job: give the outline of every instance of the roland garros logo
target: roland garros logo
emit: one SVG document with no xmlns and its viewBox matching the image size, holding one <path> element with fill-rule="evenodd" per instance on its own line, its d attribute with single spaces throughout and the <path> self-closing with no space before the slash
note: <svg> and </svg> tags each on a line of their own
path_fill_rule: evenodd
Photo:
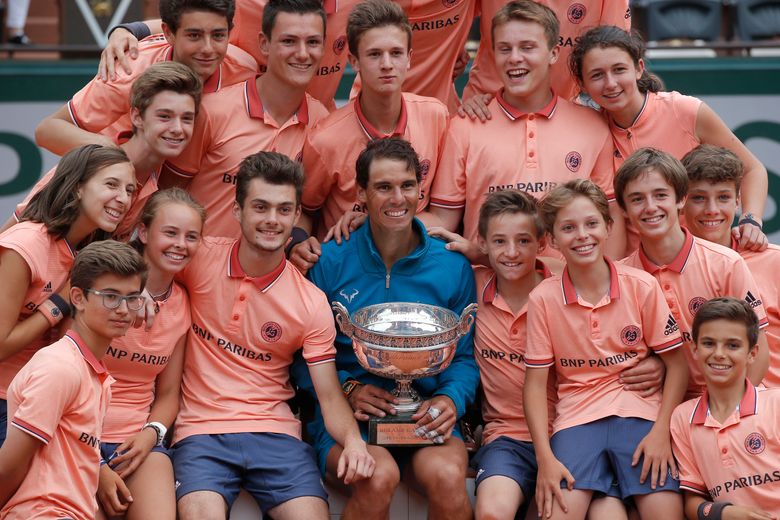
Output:
<svg viewBox="0 0 780 520">
<path fill-rule="evenodd" d="M 585 16 L 587 9 L 583 4 L 579 3 L 571 4 L 567 11 L 567 17 L 570 22 L 574 24 L 579 24 Z"/>
<path fill-rule="evenodd" d="M 764 438 L 761 434 L 757 432 L 753 432 L 746 437 L 744 444 L 746 451 L 751 454 L 756 455 L 760 454 L 765 450 L 766 442 Z"/>
<path fill-rule="evenodd" d="M 342 35 L 334 41 L 333 46 L 333 50 L 336 55 L 341 55 L 345 48 L 347 43 L 346 36 Z"/>
<path fill-rule="evenodd" d="M 695 316 L 699 309 L 707 300 L 702 297 L 694 297 L 689 301 L 688 308 L 692 316 Z"/>
<path fill-rule="evenodd" d="M 572 172 L 577 172 L 582 164 L 582 158 L 581 154 L 575 151 L 573 151 L 568 153 L 565 159 L 565 164 L 568 169 Z"/>
<path fill-rule="evenodd" d="M 620 334 L 621 340 L 626 346 L 632 346 L 638 343 L 642 337 L 641 330 L 637 326 L 633 325 L 629 325 L 622 329 Z"/>
<path fill-rule="evenodd" d="M 282 331 L 281 327 L 277 322 L 269 321 L 262 325 L 261 330 L 261 336 L 266 342 L 273 343 L 279 340 L 282 335 Z"/>
</svg>

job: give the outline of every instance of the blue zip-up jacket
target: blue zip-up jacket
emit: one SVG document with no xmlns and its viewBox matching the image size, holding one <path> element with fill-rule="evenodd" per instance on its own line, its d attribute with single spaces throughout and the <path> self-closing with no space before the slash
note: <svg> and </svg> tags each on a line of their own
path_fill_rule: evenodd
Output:
<svg viewBox="0 0 780 520">
<path fill-rule="evenodd" d="M 415 218 L 413 225 L 421 240 L 419 245 L 407 256 L 397 261 L 388 272 L 374 243 L 368 221 L 350 235 L 350 239 L 338 245 L 333 241 L 323 244 L 320 259 L 309 272 L 309 278 L 324 292 L 330 302 L 337 301 L 343 304 L 351 314 L 361 308 L 374 304 L 399 301 L 424 303 L 448 308 L 459 315 L 466 306 L 476 301 L 475 283 L 472 269 L 467 259 L 460 254 L 446 250 L 443 241 L 428 236 L 421 222 Z M 438 375 L 415 380 L 413 385 L 424 400 L 436 395 L 447 395 L 456 406 L 458 417 L 462 416 L 467 405 L 474 400 L 479 380 L 479 372 L 473 353 L 473 333 L 471 331 L 460 339 L 451 365 Z M 395 381 L 368 373 L 358 362 L 352 347 L 352 340 L 339 332 L 336 338 L 336 367 L 342 385 L 349 377 L 389 390 L 395 387 Z M 299 387 L 315 395 L 306 364 L 299 361 L 292 366 L 293 376 Z"/>
</svg>

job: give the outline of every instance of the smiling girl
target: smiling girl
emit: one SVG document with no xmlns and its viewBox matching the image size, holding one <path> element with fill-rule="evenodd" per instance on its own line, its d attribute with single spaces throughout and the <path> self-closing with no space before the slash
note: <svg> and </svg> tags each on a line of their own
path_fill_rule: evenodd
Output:
<svg viewBox="0 0 780 520">
<path fill-rule="evenodd" d="M 125 153 L 119 149 L 94 145 L 87 145 L 65 154 L 50 183 L 33 197 L 18 223 L 0 235 L 0 299 L 4 301 L 0 317 L 0 442 L 4 441 L 6 433 L 6 389 L 16 374 L 38 349 L 59 338 L 59 322 L 70 315 L 68 275 L 78 249 L 91 241 L 105 238 L 114 232 L 129 207 L 136 184 L 133 167 Z"/>
<path fill-rule="evenodd" d="M 644 147 L 658 148 L 680 159 L 690 150 L 703 143 L 727 148 L 736 154 L 745 165 L 742 200 L 742 218 L 734 234 L 741 248 L 759 250 L 766 248 L 767 240 L 761 229 L 762 217 L 767 196 L 768 182 L 766 169 L 711 108 L 699 99 L 674 92 L 663 92 L 661 80 L 646 70 L 644 60 L 644 44 L 638 36 L 614 26 L 600 26 L 586 32 L 576 45 L 570 57 L 570 69 L 583 88 L 606 114 L 619 156 L 616 160 L 615 170 L 635 151 Z"/>
<path fill-rule="evenodd" d="M 131 243 L 144 257 L 149 269 L 146 290 L 155 301 L 157 313 L 151 330 L 140 328 L 130 329 L 126 335 L 113 341 L 103 361 L 116 381 L 112 386 L 112 398 L 103 426 L 101 453 L 104 462 L 101 467 L 98 499 L 103 512 L 110 517 L 126 515 L 128 519 L 175 519 L 175 496 L 172 464 L 163 441 L 178 412 L 182 370 L 187 331 L 190 327 L 189 300 L 183 288 L 174 281 L 174 276 L 188 264 L 200 242 L 205 210 L 190 195 L 177 187 L 154 193 L 144 206 L 139 220 L 138 237 Z"/>
</svg>

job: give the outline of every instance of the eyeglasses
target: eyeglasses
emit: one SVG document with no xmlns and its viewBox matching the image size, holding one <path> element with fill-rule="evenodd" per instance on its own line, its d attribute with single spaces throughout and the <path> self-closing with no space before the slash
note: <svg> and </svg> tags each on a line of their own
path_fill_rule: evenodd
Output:
<svg viewBox="0 0 780 520">
<path fill-rule="evenodd" d="M 101 291 L 92 289 L 85 289 L 85 292 L 94 294 L 102 297 L 102 302 L 105 308 L 114 310 L 119 307 L 123 301 L 125 301 L 129 310 L 137 311 L 144 305 L 145 299 L 143 295 L 132 295 L 124 296 L 118 293 Z"/>
</svg>

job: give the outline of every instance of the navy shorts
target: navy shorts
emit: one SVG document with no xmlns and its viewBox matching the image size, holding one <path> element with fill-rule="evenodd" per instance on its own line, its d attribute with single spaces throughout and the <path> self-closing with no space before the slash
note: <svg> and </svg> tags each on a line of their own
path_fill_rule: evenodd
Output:
<svg viewBox="0 0 780 520">
<path fill-rule="evenodd" d="M 524 518 L 528 505 L 534 499 L 537 472 L 538 468 L 533 443 L 520 441 L 504 436 L 500 436 L 488 444 L 481 447 L 471 461 L 471 466 L 477 471 L 475 482 L 477 487 L 486 479 L 493 476 L 503 476 L 511 479 L 517 483 L 523 493 L 523 503 L 520 509 L 520 518 Z"/>
<path fill-rule="evenodd" d="M 7 435 L 7 428 L 8 424 L 7 417 L 7 401 L 0 399 L 0 446 L 3 445 Z"/>
<path fill-rule="evenodd" d="M 630 465 L 636 447 L 652 428 L 654 423 L 645 419 L 611 416 L 587 424 L 576 426 L 559 431 L 553 435 L 550 441 L 552 449 L 556 457 L 570 472 L 576 480 L 575 489 L 590 490 L 612 496 L 618 496 L 623 499 L 636 495 L 643 495 L 663 491 L 679 492 L 679 482 L 668 475 L 664 486 L 657 485 L 655 490 L 650 488 L 651 478 L 647 478 L 644 484 L 640 484 L 642 458 L 634 468 Z M 561 486 L 566 487 L 563 480 Z"/>
<path fill-rule="evenodd" d="M 177 500 L 189 493 L 197 491 L 212 491 L 220 494 L 231 508 L 242 487 L 254 497 L 263 513 L 291 499 L 307 496 L 314 496 L 328 501 L 316 464 L 312 447 L 288 435 L 273 433 L 230 433 L 221 434 L 194 435 L 177 442 L 172 448 Z"/>
<path fill-rule="evenodd" d="M 116 443 L 100 442 L 100 456 L 102 460 L 108 461 L 116 451 L 121 444 L 122 443 Z M 172 459 L 171 451 L 167 448 L 159 446 L 154 446 L 150 452 L 157 452 L 162 453 Z M 108 465 L 111 465 L 110 461 Z"/>
</svg>

